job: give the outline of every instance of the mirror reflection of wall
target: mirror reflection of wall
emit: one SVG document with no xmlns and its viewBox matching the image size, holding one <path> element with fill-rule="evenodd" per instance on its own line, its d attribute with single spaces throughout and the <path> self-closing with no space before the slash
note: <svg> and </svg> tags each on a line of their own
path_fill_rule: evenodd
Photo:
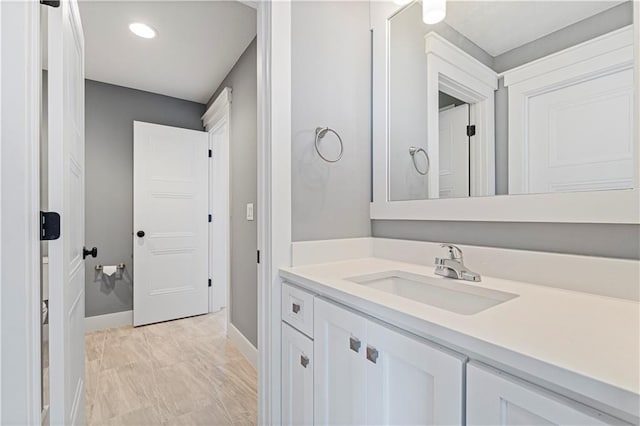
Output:
<svg viewBox="0 0 640 426">
<path fill-rule="evenodd" d="M 633 68 L 632 1 L 450 1 L 445 21 L 431 26 L 422 22 L 422 4 L 415 1 L 390 18 L 388 59 L 389 79 L 389 200 L 403 200 L 512 194 L 631 189 L 633 176 Z M 474 97 L 474 92 L 483 91 L 491 96 Z"/>
</svg>

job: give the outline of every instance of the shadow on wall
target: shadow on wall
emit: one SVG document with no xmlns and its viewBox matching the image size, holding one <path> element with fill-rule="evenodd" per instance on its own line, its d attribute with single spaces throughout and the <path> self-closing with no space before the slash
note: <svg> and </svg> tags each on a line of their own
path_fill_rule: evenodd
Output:
<svg viewBox="0 0 640 426">
<path fill-rule="evenodd" d="M 127 268 L 123 268 L 110 275 L 106 274 L 102 270 L 94 269 L 94 275 L 93 284 L 100 284 L 100 293 L 107 295 L 113 294 L 122 304 L 130 303 L 133 298 L 133 280 Z"/>
</svg>

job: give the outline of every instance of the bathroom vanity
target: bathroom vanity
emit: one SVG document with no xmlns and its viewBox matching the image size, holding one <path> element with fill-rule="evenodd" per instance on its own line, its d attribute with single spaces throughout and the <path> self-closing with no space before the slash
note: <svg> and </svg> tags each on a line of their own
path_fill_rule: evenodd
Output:
<svg viewBox="0 0 640 426">
<path fill-rule="evenodd" d="M 640 401 L 639 339 L 637 326 L 640 308 L 633 286 L 626 286 L 618 298 L 552 286 L 542 272 L 540 285 L 535 283 L 537 268 L 544 264 L 569 284 L 599 280 L 590 273 L 607 265 L 619 269 L 610 280 L 630 280 L 639 273 L 637 262 L 467 247 L 466 258 L 482 273 L 483 265 L 501 260 L 518 263 L 519 272 L 505 266 L 505 276 L 529 276 L 528 280 L 483 275 L 480 283 L 435 276 L 427 256 L 442 253 L 437 244 L 367 238 L 373 248 L 363 251 L 339 248 L 340 244 L 354 244 L 350 240 L 300 243 L 293 252 L 307 251 L 300 265 L 281 269 L 282 293 L 282 424 L 581 424 L 637 424 Z M 571 277 L 560 266 L 571 268 L 593 260 L 593 265 Z M 322 252 L 351 253 L 341 260 L 334 254 L 323 256 Z M 425 255 L 419 263 L 412 263 L 417 253 Z M 315 257 L 320 263 L 304 264 Z"/>
</svg>

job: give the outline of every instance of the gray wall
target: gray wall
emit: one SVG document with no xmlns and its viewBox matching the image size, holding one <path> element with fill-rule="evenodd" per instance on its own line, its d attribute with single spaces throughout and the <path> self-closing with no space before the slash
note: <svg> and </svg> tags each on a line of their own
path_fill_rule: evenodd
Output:
<svg viewBox="0 0 640 426">
<path fill-rule="evenodd" d="M 99 255 L 96 259 L 86 258 L 86 317 L 113 313 L 132 309 L 133 245 L 132 241 L 133 203 L 133 120 L 199 130 L 203 130 L 200 118 L 205 110 L 205 105 L 118 86 L 87 80 L 85 86 L 85 158 L 86 164 L 85 239 L 87 247 L 97 246 Z M 101 279 L 96 276 L 94 266 L 99 263 L 109 265 L 121 263 L 126 263 L 125 272 L 122 279 Z"/>
<path fill-rule="evenodd" d="M 254 39 L 225 78 L 208 103 L 212 103 L 224 87 L 232 87 L 232 99 L 230 115 L 230 137 L 231 231 L 231 269 L 230 273 L 231 323 L 257 348 L 257 271 L 256 262 L 257 240 L 257 221 L 246 221 L 246 203 L 254 203 L 254 216 L 257 206 L 257 56 L 256 40 Z"/>
<path fill-rule="evenodd" d="M 369 213 L 371 176 L 370 155 L 370 55 L 369 6 L 367 2 L 314 2 L 293 2 L 292 7 L 292 171 L 292 237 L 294 241 L 369 236 L 371 231 Z M 314 148 L 314 129 L 319 126 L 329 126 L 338 131 L 344 142 L 344 156 L 338 163 L 329 164 L 320 159 Z M 321 141 L 327 155 L 335 155 L 336 140 L 331 134 Z"/>
</svg>

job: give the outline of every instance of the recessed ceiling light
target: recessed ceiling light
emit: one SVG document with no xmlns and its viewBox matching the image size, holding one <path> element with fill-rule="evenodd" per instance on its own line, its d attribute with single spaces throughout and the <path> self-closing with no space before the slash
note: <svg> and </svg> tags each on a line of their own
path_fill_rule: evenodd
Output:
<svg viewBox="0 0 640 426">
<path fill-rule="evenodd" d="M 148 39 L 156 38 L 157 32 L 153 28 L 143 23 L 135 22 L 128 25 L 131 32 L 140 37 Z"/>
</svg>

